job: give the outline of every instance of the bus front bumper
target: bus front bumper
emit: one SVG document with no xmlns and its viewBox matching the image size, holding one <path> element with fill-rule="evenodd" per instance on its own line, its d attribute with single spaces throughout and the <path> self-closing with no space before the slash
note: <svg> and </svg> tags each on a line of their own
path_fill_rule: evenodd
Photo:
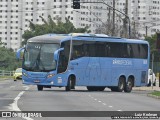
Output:
<svg viewBox="0 0 160 120">
<path fill-rule="evenodd" d="M 60 86 L 63 87 L 61 86 L 66 86 L 67 85 L 66 82 L 63 82 L 64 80 L 63 81 L 61 77 L 61 79 L 57 78 L 52 79 L 54 78 L 51 79 L 42 78 L 40 79 L 41 78 L 37 79 L 29 78 L 31 79 L 25 78 L 22 79 L 23 84 L 30 85 L 37 85 L 52 86 L 58 86 L 56 87 Z"/>
</svg>

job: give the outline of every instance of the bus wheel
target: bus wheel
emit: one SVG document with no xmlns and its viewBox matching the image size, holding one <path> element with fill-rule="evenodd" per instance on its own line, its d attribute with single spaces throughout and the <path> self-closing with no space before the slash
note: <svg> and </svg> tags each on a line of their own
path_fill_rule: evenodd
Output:
<svg viewBox="0 0 160 120">
<path fill-rule="evenodd" d="M 67 86 L 65 88 L 66 91 L 70 91 L 71 89 L 72 84 L 71 75 L 68 80 Z"/>
<path fill-rule="evenodd" d="M 43 90 L 43 86 L 41 85 L 37 85 L 37 87 L 38 91 L 42 91 Z"/>
<path fill-rule="evenodd" d="M 124 89 L 124 92 L 128 92 L 128 93 L 132 91 L 133 83 L 133 82 L 131 78 L 129 78 L 127 83 Z"/>
<path fill-rule="evenodd" d="M 122 92 L 124 89 L 125 85 L 125 81 L 124 77 L 120 77 L 117 89 L 118 92 Z"/>
</svg>

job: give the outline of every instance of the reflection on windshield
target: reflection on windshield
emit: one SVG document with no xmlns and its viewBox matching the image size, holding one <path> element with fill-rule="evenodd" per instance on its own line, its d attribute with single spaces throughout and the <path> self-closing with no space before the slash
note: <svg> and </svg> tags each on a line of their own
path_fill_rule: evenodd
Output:
<svg viewBox="0 0 160 120">
<path fill-rule="evenodd" d="M 54 52 L 59 48 L 59 44 L 46 44 L 32 43 L 28 43 L 26 47 L 26 49 L 24 53 L 24 55 L 23 68 L 27 70 L 34 71 L 46 71 L 55 70 L 56 68 L 56 61 L 54 59 Z"/>
</svg>

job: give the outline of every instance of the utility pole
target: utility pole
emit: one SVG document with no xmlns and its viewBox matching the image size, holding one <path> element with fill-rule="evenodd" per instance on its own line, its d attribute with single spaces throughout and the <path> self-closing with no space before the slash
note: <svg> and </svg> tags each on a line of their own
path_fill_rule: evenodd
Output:
<svg viewBox="0 0 160 120">
<path fill-rule="evenodd" d="M 146 28 L 146 36 L 148 36 L 148 26 L 146 26 L 145 30 Z"/>
<path fill-rule="evenodd" d="M 113 0 L 113 15 L 112 28 L 113 26 L 112 32 L 112 36 L 116 35 L 115 34 L 115 0 Z"/>
<path fill-rule="evenodd" d="M 126 19 L 128 19 L 128 30 L 129 30 L 128 35 L 130 39 L 130 36 L 131 36 L 131 26 L 130 26 L 131 24 L 130 24 L 130 19 L 128 15 L 120 11 L 120 10 L 116 9 L 104 2 L 104 0 L 102 0 L 101 2 L 80 2 L 80 3 L 101 3 L 104 4 L 109 7 L 113 9 L 117 12 L 121 13 L 123 15 L 126 17 Z M 127 4 L 129 4 L 127 3 Z M 128 2 L 128 1 L 127 1 Z M 128 6 L 127 6 L 128 7 Z M 127 9 L 128 10 L 128 9 Z M 127 12 L 128 13 L 128 12 Z M 127 20 L 126 21 L 127 21 Z"/>
<path fill-rule="evenodd" d="M 108 17 L 108 24 L 107 22 L 108 27 L 110 27 L 111 21 L 111 9 L 112 8 L 108 7 L 109 8 Z M 107 25 L 106 28 L 106 34 L 108 34 L 109 35 L 112 31 L 111 32 L 108 28 L 107 30 Z"/>
<path fill-rule="evenodd" d="M 123 22 L 124 28 L 124 32 L 123 30 L 124 34 L 124 37 L 127 38 L 127 32 L 128 34 L 127 29 L 127 22 L 128 24 L 127 20 L 127 16 L 126 15 L 123 21 L 124 23 Z M 125 3 L 125 14 L 128 15 L 128 0 L 126 0 Z"/>
</svg>

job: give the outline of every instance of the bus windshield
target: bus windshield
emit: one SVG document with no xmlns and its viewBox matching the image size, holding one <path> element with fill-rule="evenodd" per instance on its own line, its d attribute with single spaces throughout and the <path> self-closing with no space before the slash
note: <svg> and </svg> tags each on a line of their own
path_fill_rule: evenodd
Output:
<svg viewBox="0 0 160 120">
<path fill-rule="evenodd" d="M 54 59 L 54 52 L 59 48 L 59 44 L 55 44 L 51 43 L 53 44 L 36 43 L 28 43 L 24 52 L 23 69 L 31 71 L 35 71 L 40 72 L 45 71 L 43 72 L 48 71 L 55 70 L 56 68 L 56 61 Z"/>
</svg>

